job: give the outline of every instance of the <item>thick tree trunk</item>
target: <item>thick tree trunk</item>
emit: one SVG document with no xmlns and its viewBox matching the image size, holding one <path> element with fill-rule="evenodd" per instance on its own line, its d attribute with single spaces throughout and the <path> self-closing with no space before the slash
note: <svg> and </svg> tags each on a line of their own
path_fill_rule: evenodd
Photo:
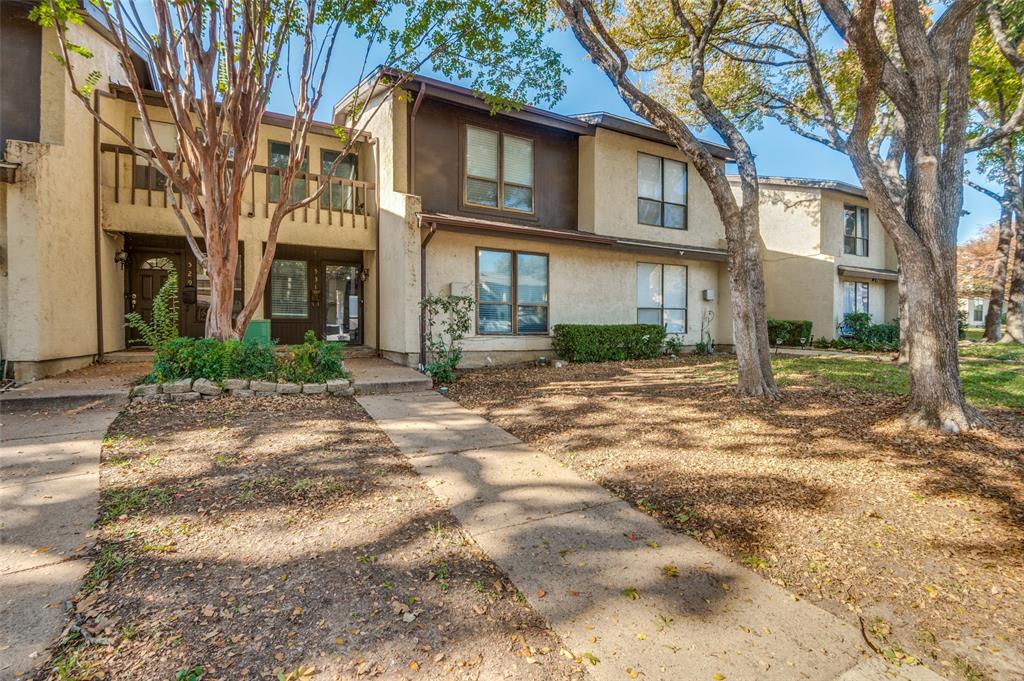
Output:
<svg viewBox="0 0 1024 681">
<path fill-rule="evenodd" d="M 1000 342 L 1024 344 L 1024 217 L 1018 213 L 1015 217 L 1016 224 L 1013 266 L 1009 279 L 1009 290 L 1006 329 Z"/>
<path fill-rule="evenodd" d="M 737 391 L 740 395 L 764 397 L 777 399 L 781 396 L 771 368 L 765 304 L 765 288 L 757 225 L 740 224 L 726 230 L 746 235 L 743 239 L 729 239 L 729 269 L 731 293 L 733 340 L 738 362 L 738 380 Z"/>
<path fill-rule="evenodd" d="M 908 304 L 911 311 L 908 324 L 910 391 L 911 395 L 906 414 L 912 425 L 956 433 L 967 430 L 981 422 L 975 409 L 967 404 L 962 391 L 959 367 L 956 290 L 955 285 L 955 255 L 942 253 L 945 249 L 919 247 L 901 255 L 901 266 L 906 278 Z"/>
<path fill-rule="evenodd" d="M 1013 211 L 1011 206 L 1004 202 L 1002 208 L 1000 219 L 1000 227 L 993 270 L 993 277 L 985 323 L 983 339 L 993 343 L 1001 339 L 1001 321 L 1005 290 L 1007 270 L 1011 244 L 1013 236 Z"/>
<path fill-rule="evenodd" d="M 237 338 L 232 319 L 232 311 L 234 299 L 234 280 L 238 260 L 237 217 L 229 213 L 225 218 L 209 217 L 206 232 L 209 236 L 206 246 L 207 264 L 207 274 L 210 286 L 210 302 L 206 317 L 205 332 L 206 337 L 222 340 Z M 207 216 L 218 215 L 213 211 L 207 211 Z"/>
</svg>

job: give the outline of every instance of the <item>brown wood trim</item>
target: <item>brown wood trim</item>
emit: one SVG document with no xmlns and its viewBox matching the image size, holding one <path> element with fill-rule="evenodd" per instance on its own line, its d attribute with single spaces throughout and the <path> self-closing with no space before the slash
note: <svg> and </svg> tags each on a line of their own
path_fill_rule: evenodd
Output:
<svg viewBox="0 0 1024 681">
<path fill-rule="evenodd" d="M 537 141 L 535 136 L 516 133 L 509 133 L 500 127 L 467 120 L 459 117 L 460 130 L 459 147 L 459 169 L 460 209 L 472 212 L 495 215 L 507 215 L 524 220 L 537 219 L 537 190 L 536 186 L 537 172 Z M 467 201 L 468 179 L 467 155 L 468 151 L 468 130 L 471 126 L 496 133 L 498 137 L 497 183 L 497 205 L 493 207 L 471 203 Z M 530 188 L 532 193 L 532 211 L 521 211 L 504 207 L 504 140 L 506 135 L 530 142 L 533 183 Z"/>
</svg>

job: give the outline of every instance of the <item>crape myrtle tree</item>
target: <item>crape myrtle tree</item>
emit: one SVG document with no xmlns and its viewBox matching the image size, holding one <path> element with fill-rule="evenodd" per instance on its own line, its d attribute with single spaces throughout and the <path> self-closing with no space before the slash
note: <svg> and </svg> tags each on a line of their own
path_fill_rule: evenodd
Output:
<svg viewBox="0 0 1024 681">
<path fill-rule="evenodd" d="M 496 109 L 518 106 L 533 91 L 544 101 L 555 102 L 564 91 L 564 72 L 557 53 L 541 44 L 547 21 L 547 5 L 541 0 L 331 0 L 146 0 L 152 19 L 144 19 L 136 0 L 90 0 L 108 31 L 134 98 L 148 148 L 142 148 L 98 110 L 93 92 L 105 75 L 90 67 L 91 51 L 73 41 L 71 26 L 83 22 L 79 0 L 43 0 L 32 15 L 39 23 L 56 31 L 61 51 L 56 57 L 64 67 L 70 87 L 90 114 L 122 143 L 166 176 L 168 203 L 177 215 L 192 252 L 210 276 L 210 301 L 205 335 L 219 339 L 240 338 L 262 300 L 283 219 L 318 200 L 327 183 L 317 182 L 317 189 L 301 199 L 290 188 L 307 175 L 302 169 L 308 134 L 321 103 L 326 79 L 363 80 L 370 53 L 386 55 L 381 63 L 404 75 L 367 89 L 366 94 L 398 89 L 424 64 L 448 76 L 470 81 Z M 241 312 L 232 320 L 233 285 L 238 259 L 239 218 L 244 189 L 259 155 L 258 131 L 272 91 L 286 82 L 295 110 L 290 132 L 291 153 L 280 175 L 280 199 L 270 216 L 258 278 Z M 177 149 L 160 149 L 156 142 L 147 96 L 160 99 L 177 131 Z M 345 147 L 334 165 L 343 159 L 374 113 L 357 97 L 349 120 L 363 119 L 361 131 L 335 130 Z M 145 93 L 131 56 L 140 50 L 154 68 L 161 87 L 158 94 Z M 357 43 L 363 61 L 340 63 L 332 57 L 343 43 Z M 334 176 L 333 166 L 323 176 Z"/>
<path fill-rule="evenodd" d="M 971 94 L 976 114 L 968 149 L 979 147 L 978 169 L 1000 188 L 999 193 L 969 180 L 967 184 L 1000 203 L 999 229 L 992 266 L 988 308 L 986 312 L 983 339 L 994 342 L 1024 343 L 1024 238 L 1024 132 L 1004 136 L 985 148 L 981 148 L 988 135 L 1006 125 L 1024 94 L 1021 76 L 1024 68 L 1024 0 L 1011 0 L 1000 4 L 987 4 L 981 16 L 971 52 Z M 1007 311 L 1007 333 L 1001 333 L 1002 307 L 1006 298 L 1008 278 L 1010 304 Z M 1015 252 L 1011 261 L 1011 243 Z"/>
<path fill-rule="evenodd" d="M 759 82 L 765 109 L 796 131 L 848 155 L 875 212 L 895 246 L 900 269 L 901 333 L 906 340 L 911 387 L 906 416 L 912 424 L 957 432 L 979 425 L 980 417 L 963 399 L 957 345 L 956 232 L 962 211 L 965 154 L 972 149 L 985 149 L 1018 130 L 1024 117 L 1024 98 L 1009 108 L 1004 122 L 972 138 L 968 133 L 974 110 L 971 91 L 971 51 L 980 12 L 995 35 L 1000 29 L 996 19 L 1008 13 L 1019 0 L 953 0 L 932 16 L 932 6 L 913 0 L 860 0 L 851 6 L 844 0 L 784 0 L 776 19 L 799 41 L 767 39 L 760 58 L 776 63 Z M 1016 56 L 1018 47 L 1006 41 L 999 47 Z"/>
<path fill-rule="evenodd" d="M 733 0 L 614 0 L 596 3 L 591 0 L 556 0 L 567 25 L 596 64 L 603 70 L 631 110 L 664 132 L 687 157 L 709 188 L 725 229 L 732 308 L 733 341 L 738 361 L 738 392 L 743 395 L 778 398 L 780 394 L 770 365 L 759 219 L 759 188 L 754 157 L 740 123 L 729 114 L 738 108 L 756 116 L 749 106 L 749 91 L 730 91 L 724 84 L 738 82 L 731 75 L 732 61 L 718 47 L 724 44 L 741 45 L 755 38 L 759 26 L 751 20 L 749 5 Z M 708 125 L 720 135 L 735 156 L 740 175 L 740 190 L 737 198 L 721 164 L 702 146 L 690 127 Z"/>
</svg>

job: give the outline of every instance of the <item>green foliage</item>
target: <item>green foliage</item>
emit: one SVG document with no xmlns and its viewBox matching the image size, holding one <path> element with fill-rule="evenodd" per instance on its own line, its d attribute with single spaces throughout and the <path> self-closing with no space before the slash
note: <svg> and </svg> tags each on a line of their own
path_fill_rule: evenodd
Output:
<svg viewBox="0 0 1024 681">
<path fill-rule="evenodd" d="M 769 344 L 773 346 L 778 344 L 790 346 L 799 346 L 809 344 L 812 339 L 812 322 L 807 320 L 782 320 L 768 319 L 767 323 Z"/>
<path fill-rule="evenodd" d="M 331 379 L 340 378 L 348 375 L 343 367 L 344 353 L 344 343 L 332 342 L 317 339 L 315 333 L 310 330 L 305 333 L 303 343 L 289 348 L 286 355 L 279 360 L 277 366 L 277 376 L 285 381 L 321 383 Z"/>
<path fill-rule="evenodd" d="M 261 379 L 273 379 L 277 372 L 277 361 L 274 345 L 251 340 L 243 341 L 234 340 L 222 341 L 208 338 L 198 339 L 179 337 L 167 344 L 162 353 L 155 354 L 152 370 L 146 382 L 159 383 L 184 378 L 205 378 L 217 382 L 232 378 Z"/>
<path fill-rule="evenodd" d="M 595 325 L 560 324 L 554 327 L 553 347 L 561 358 L 576 362 L 620 361 L 634 359 L 648 359 L 660 356 L 665 342 L 666 332 L 663 326 L 644 324 Z"/>
<path fill-rule="evenodd" d="M 679 337 L 674 335 L 668 335 L 665 341 L 665 352 L 668 354 L 677 355 L 677 356 L 682 354 L 684 349 L 684 345 Z"/>
<path fill-rule="evenodd" d="M 968 315 L 966 310 L 962 309 L 958 309 L 957 314 L 957 324 L 958 338 L 962 340 L 966 339 L 968 326 Z"/>
<path fill-rule="evenodd" d="M 164 350 L 174 339 L 178 338 L 178 322 L 179 318 L 178 297 L 178 274 L 172 267 L 168 277 L 153 300 L 152 315 L 152 321 L 147 323 L 139 313 L 131 312 L 125 315 L 126 326 L 138 332 L 141 337 L 136 343 L 150 346 L 157 355 L 161 354 Z"/>
<path fill-rule="evenodd" d="M 455 372 L 463 353 L 461 342 L 472 326 L 472 313 L 475 302 L 472 297 L 449 295 L 445 296 L 428 296 L 419 303 L 425 315 L 427 332 L 426 345 L 430 360 L 424 370 L 438 383 L 449 384 L 455 381 Z"/>
</svg>

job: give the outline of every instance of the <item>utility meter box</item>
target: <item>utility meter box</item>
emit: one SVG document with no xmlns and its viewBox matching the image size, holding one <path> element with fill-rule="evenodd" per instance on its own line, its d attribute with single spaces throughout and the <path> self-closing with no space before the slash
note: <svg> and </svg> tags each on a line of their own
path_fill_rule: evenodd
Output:
<svg viewBox="0 0 1024 681">
<path fill-rule="evenodd" d="M 706 289 L 702 291 L 702 296 L 704 301 L 716 301 L 716 294 L 715 290 L 711 289 Z"/>
</svg>

